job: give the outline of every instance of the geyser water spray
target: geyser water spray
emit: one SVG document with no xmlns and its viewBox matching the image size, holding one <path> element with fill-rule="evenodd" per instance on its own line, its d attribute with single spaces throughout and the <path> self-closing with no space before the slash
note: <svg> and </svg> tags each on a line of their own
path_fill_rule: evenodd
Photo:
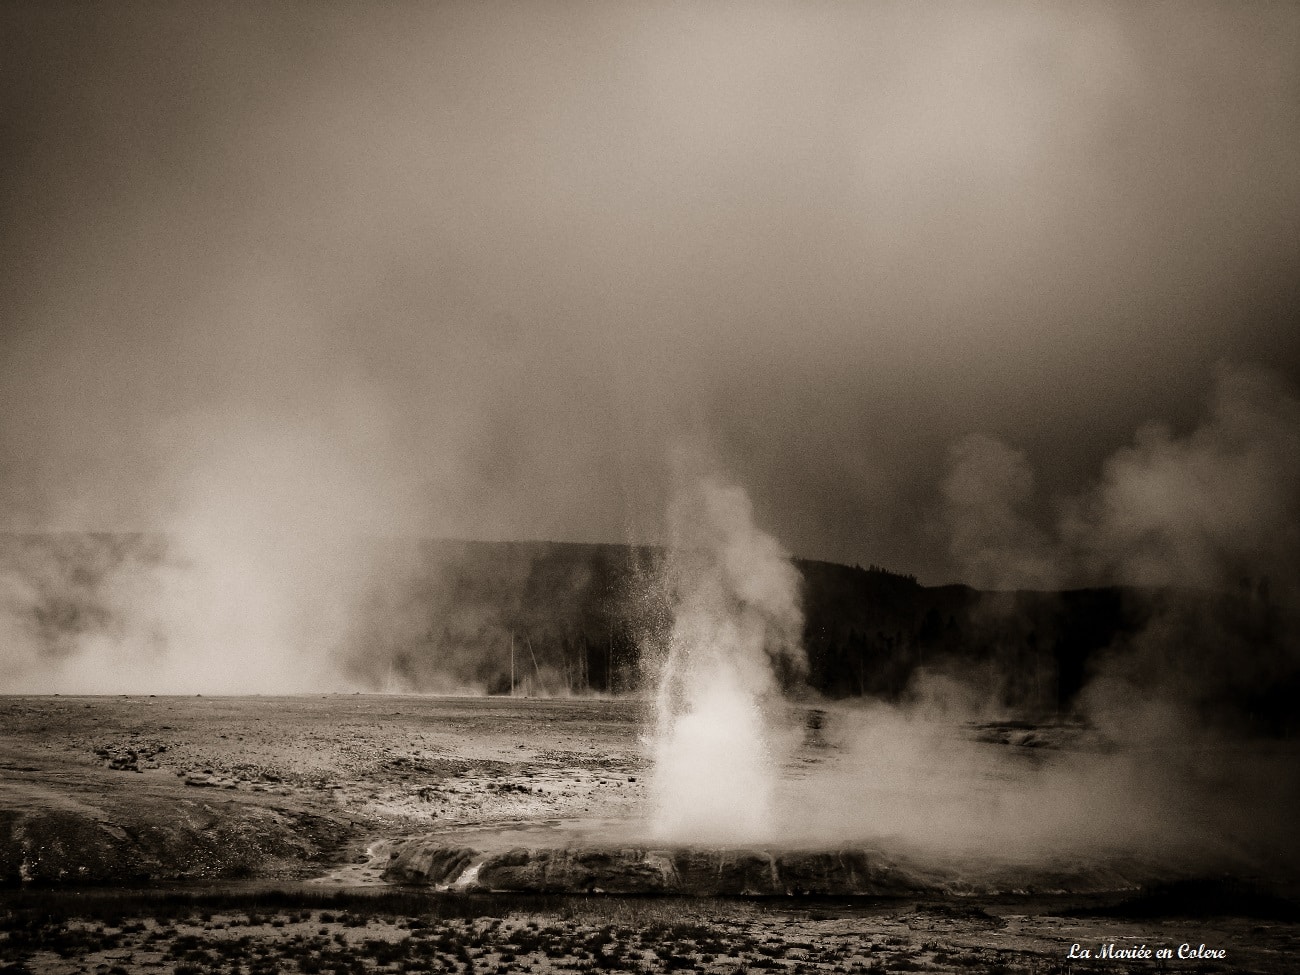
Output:
<svg viewBox="0 0 1300 975">
<path fill-rule="evenodd" d="M 674 594 L 673 624 L 666 654 L 661 663 L 655 705 L 652 833 L 662 841 L 694 843 L 755 842 L 772 836 L 773 805 L 779 766 L 776 734 L 768 710 L 779 692 L 772 663 L 783 659 L 786 671 L 803 669 L 799 575 L 778 543 L 754 525 L 751 506 L 743 490 L 706 478 L 679 494 L 669 514 L 674 544 L 668 574 Z"/>
</svg>

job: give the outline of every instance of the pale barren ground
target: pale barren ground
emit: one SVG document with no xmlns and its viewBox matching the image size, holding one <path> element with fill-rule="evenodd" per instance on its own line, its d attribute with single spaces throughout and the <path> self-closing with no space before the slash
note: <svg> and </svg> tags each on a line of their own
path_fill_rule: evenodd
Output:
<svg viewBox="0 0 1300 975">
<path fill-rule="evenodd" d="M 54 697 L 0 698 L 0 816 L 19 819 L 19 841 L 0 851 L 0 874 L 14 879 L 129 880 L 138 866 L 140 878 L 319 875 L 319 864 L 347 862 L 378 838 L 434 829 L 511 825 L 548 829 L 571 822 L 626 821 L 643 803 L 641 704 L 627 701 L 552 701 L 335 695 L 281 698 Z M 61 833 L 38 843 L 33 829 L 54 814 L 61 816 Z M 112 844 L 102 858 L 86 854 L 101 842 Z"/>
<path fill-rule="evenodd" d="M 0 901 L 0 971 L 173 973 L 370 972 L 790 971 L 1083 972 L 1157 970 L 1154 962 L 1066 960 L 1069 945 L 1208 945 L 1229 951 L 1224 962 L 1170 961 L 1166 971 L 1300 971 L 1300 927 L 1272 902 L 1241 917 L 1191 917 L 1175 908 L 1111 911 L 1111 917 L 1070 913 L 1096 900 L 1066 897 L 808 901 L 446 894 L 385 888 L 377 883 L 386 840 L 436 830 L 497 847 L 633 831 L 645 803 L 644 704 L 635 701 L 462 699 L 341 695 L 287 698 L 0 698 L 0 874 L 7 885 Z"/>
</svg>

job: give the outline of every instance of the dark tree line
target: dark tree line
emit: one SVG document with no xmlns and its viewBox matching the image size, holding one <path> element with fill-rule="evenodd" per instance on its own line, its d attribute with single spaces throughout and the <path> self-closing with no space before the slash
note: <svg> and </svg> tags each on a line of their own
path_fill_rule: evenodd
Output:
<svg viewBox="0 0 1300 975">
<path fill-rule="evenodd" d="M 1171 695 L 1192 708 L 1232 713 L 1248 723 L 1280 732 L 1296 731 L 1300 665 L 1295 614 L 1267 579 L 1244 579 L 1234 592 L 1200 592 L 1113 587 L 1051 592 L 982 592 L 960 585 L 929 587 L 886 569 L 799 560 L 807 672 L 783 674 L 792 692 L 836 698 L 867 697 L 899 702 L 920 693 L 927 676 L 946 675 L 989 702 L 1040 714 L 1065 714 L 1077 708 L 1081 692 L 1103 672 Z M 354 679 L 376 690 L 542 694 L 635 693 L 646 688 L 671 633 L 673 600 L 664 550 L 652 547 L 550 543 L 489 543 L 424 540 L 375 543 L 368 560 L 380 570 L 351 611 L 353 625 L 338 645 L 321 650 L 340 655 Z M 10 633 L 22 632 L 53 658 L 73 657 L 86 634 L 115 632 L 114 604 L 107 595 L 117 574 L 147 572 L 169 559 L 167 541 L 159 535 L 64 534 L 0 536 L 0 571 L 11 584 L 3 607 Z"/>
</svg>

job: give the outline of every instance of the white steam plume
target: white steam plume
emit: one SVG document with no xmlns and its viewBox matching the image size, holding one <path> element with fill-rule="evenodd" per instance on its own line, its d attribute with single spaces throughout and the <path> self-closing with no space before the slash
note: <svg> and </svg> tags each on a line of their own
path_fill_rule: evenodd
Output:
<svg viewBox="0 0 1300 975">
<path fill-rule="evenodd" d="M 177 448 L 170 485 L 174 493 L 172 509 L 152 548 L 141 544 L 113 556 L 110 543 L 83 534 L 59 547 L 28 545 L 18 572 L 4 588 L 4 618 L 20 639 L 6 649 L 5 691 L 49 693 L 291 693 L 351 689 L 341 658 L 363 595 L 383 567 L 369 538 L 382 531 L 393 507 L 371 458 L 355 450 L 329 425 L 222 414 L 190 423 L 185 447 Z M 31 632 L 31 624 L 62 604 L 75 616 L 55 634 L 55 653 L 48 650 L 51 634 Z M 20 577 L 30 580 L 26 589 L 16 584 Z"/>
<path fill-rule="evenodd" d="M 1277 376 L 1262 369 L 1220 366 L 1208 418 L 1187 436 L 1179 438 L 1163 425 L 1151 424 L 1140 430 L 1133 445 L 1117 452 L 1106 462 L 1099 486 L 1068 509 L 1060 531 L 1063 545 L 1089 579 L 1106 578 L 1138 585 L 1235 586 L 1244 575 L 1270 574 L 1276 584 L 1293 586 L 1300 578 L 1300 402 Z"/>
<path fill-rule="evenodd" d="M 1158 423 L 1139 429 L 1133 444 L 1116 452 L 1106 461 L 1099 481 L 1073 497 L 1054 499 L 1061 514 L 1050 533 L 1039 530 L 1022 511 L 1032 495 L 1033 474 L 1023 453 L 985 434 L 971 434 L 949 449 L 949 470 L 942 487 L 944 520 L 949 533 L 951 553 L 966 582 L 989 588 L 1052 588 L 1060 585 L 1109 584 L 1209 587 L 1235 586 L 1244 576 L 1266 574 L 1285 587 L 1300 578 L 1300 400 L 1274 374 L 1258 368 L 1219 366 L 1209 416 L 1190 434 L 1180 438 Z"/>
<path fill-rule="evenodd" d="M 654 806 L 652 830 L 659 839 L 678 842 L 746 842 L 767 839 L 773 831 L 773 803 L 779 771 L 781 742 L 769 706 L 779 690 L 773 667 L 803 669 L 798 573 L 777 541 L 754 526 L 751 505 L 742 489 L 703 478 L 678 495 L 669 511 L 673 545 L 668 572 L 675 594 L 673 627 L 657 685 L 653 788 Z"/>
<path fill-rule="evenodd" d="M 1056 560 L 1045 537 L 1020 513 L 1033 492 L 1034 477 L 1025 454 L 993 438 L 978 433 L 967 436 L 948 449 L 949 473 L 941 486 L 952 554 L 964 572 L 964 581 L 979 588 L 1003 589 L 1048 586 L 1056 576 Z"/>
</svg>

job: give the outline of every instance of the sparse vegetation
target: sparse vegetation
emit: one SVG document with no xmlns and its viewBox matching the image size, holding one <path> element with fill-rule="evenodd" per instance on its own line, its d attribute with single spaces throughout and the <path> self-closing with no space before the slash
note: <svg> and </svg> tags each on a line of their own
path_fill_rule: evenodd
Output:
<svg viewBox="0 0 1300 975">
<path fill-rule="evenodd" d="M 987 929 L 987 920 L 954 914 L 945 933 L 927 929 L 938 916 L 931 906 L 898 906 L 848 918 L 829 916 L 832 912 L 752 901 L 455 895 L 390 892 L 376 894 L 298 891 L 191 894 L 174 898 L 145 892 L 99 891 L 75 898 L 53 890 L 9 894 L 0 904 L 0 972 L 51 971 L 116 975 L 157 972 L 167 975 L 265 975 L 298 972 L 304 975 L 439 972 L 574 975 L 597 972 L 704 972 L 715 975 L 743 972 L 831 972 L 996 971 L 1008 975 L 1044 975 L 1060 971 L 1058 918 L 1021 919 L 1015 931 L 1015 946 L 996 950 L 968 945 L 972 931 Z"/>
</svg>

